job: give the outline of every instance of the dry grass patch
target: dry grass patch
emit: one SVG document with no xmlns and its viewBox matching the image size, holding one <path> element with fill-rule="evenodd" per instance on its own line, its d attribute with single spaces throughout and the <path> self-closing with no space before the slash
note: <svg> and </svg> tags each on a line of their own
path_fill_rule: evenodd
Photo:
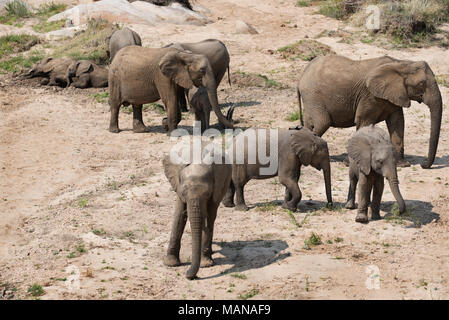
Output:
<svg viewBox="0 0 449 320">
<path fill-rule="evenodd" d="M 77 33 L 74 38 L 65 41 L 63 45 L 55 49 L 53 56 L 58 57 L 69 57 L 76 60 L 90 60 L 97 64 L 104 65 L 108 63 L 109 57 L 107 53 L 110 38 L 113 32 L 119 29 L 118 25 L 99 19 L 93 19 L 88 22 L 87 29 Z"/>
<path fill-rule="evenodd" d="M 304 39 L 306 40 L 301 40 L 293 44 L 288 45 L 278 49 L 278 51 L 284 59 L 294 60 L 299 59 L 306 61 L 310 61 L 319 56 L 323 56 L 335 53 L 330 47 L 315 40 Z"/>
</svg>

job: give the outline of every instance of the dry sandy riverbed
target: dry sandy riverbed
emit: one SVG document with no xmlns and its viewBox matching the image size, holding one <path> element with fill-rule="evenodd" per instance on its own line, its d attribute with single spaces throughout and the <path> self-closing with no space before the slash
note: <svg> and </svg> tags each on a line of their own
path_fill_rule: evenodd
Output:
<svg viewBox="0 0 449 320">
<path fill-rule="evenodd" d="M 399 170 L 400 187 L 412 216 L 403 220 L 384 219 L 364 225 L 354 222 L 355 210 L 322 210 L 325 203 L 324 186 L 321 173 L 309 167 L 304 168 L 300 182 L 303 200 L 293 217 L 279 206 L 284 191 L 277 179 L 250 182 L 246 188 L 246 200 L 251 209 L 244 213 L 220 206 L 213 247 L 216 266 L 199 270 L 199 280 L 189 281 L 184 276 L 190 257 L 190 229 L 187 224 L 181 251 L 182 266 L 168 269 L 162 263 L 169 237 L 175 195 L 164 175 L 161 160 L 172 144 L 160 126 L 163 115 L 152 109 L 145 112 L 144 119 L 151 131 L 145 135 L 131 132 L 132 116 L 120 113 L 122 131 L 119 135 L 108 133 L 109 105 L 94 100 L 93 95 L 106 90 L 90 89 L 84 90 L 41 87 L 37 81 L 19 82 L 8 76 L 0 76 L 0 196 L 0 293 L 4 291 L 4 298 L 29 298 L 27 290 L 34 283 L 42 285 L 45 292 L 40 299 L 235 299 L 252 296 L 258 299 L 449 299 L 449 191 L 449 122 L 445 106 L 437 158 L 431 170 L 423 170 L 419 165 L 426 156 L 430 122 L 427 107 L 415 103 L 405 111 L 406 131 L 405 145 L 406 157 L 413 166 Z M 264 0 L 202 0 L 197 3 L 209 8 L 214 23 L 204 27 L 164 25 L 155 28 L 142 25 L 131 25 L 142 37 L 144 45 L 157 47 L 174 41 L 197 41 L 207 38 L 218 38 L 225 42 L 231 54 L 231 70 L 264 74 L 291 87 L 286 89 L 229 86 L 224 80 L 218 93 L 220 102 L 238 104 L 234 116 L 241 126 L 288 127 L 293 124 L 286 117 L 297 109 L 296 94 L 292 88 L 306 62 L 286 60 L 269 51 L 341 26 L 341 22 L 313 14 L 314 8 L 295 8 L 295 1 L 285 1 L 276 5 Z M 349 44 L 325 37 L 317 40 L 330 46 L 337 53 L 355 59 L 374 57 L 385 54 L 398 58 L 428 61 L 435 74 L 449 74 L 449 52 L 439 48 L 391 51 L 356 42 Z M 337 207 L 345 202 L 348 185 L 347 169 L 341 161 L 345 153 L 345 142 L 355 129 L 329 129 L 325 135 L 332 157 L 333 196 Z M 261 34 L 256 35 L 234 34 L 235 19 L 242 19 L 252 24 Z M 386 186 L 381 214 L 388 217 L 395 198 Z M 380 289 L 370 291 L 365 283 L 376 267 L 380 273 Z M 314 232 L 321 236 L 322 244 L 305 250 L 304 242 Z M 79 272 L 80 288 L 66 285 Z M 449 89 L 441 87 L 444 105 L 449 105 Z M 190 125 L 193 117 L 185 113 L 181 126 Z"/>
</svg>

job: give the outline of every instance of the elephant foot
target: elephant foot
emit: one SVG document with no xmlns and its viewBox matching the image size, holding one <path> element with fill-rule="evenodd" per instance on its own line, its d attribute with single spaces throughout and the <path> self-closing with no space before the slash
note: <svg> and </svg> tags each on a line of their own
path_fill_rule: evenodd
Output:
<svg viewBox="0 0 449 320">
<path fill-rule="evenodd" d="M 113 133 L 119 133 L 120 131 L 118 127 L 119 126 L 110 126 L 109 129 L 110 132 Z"/>
<path fill-rule="evenodd" d="M 239 211 L 247 211 L 250 209 L 244 204 L 239 204 L 235 206 L 235 209 Z"/>
<path fill-rule="evenodd" d="M 399 159 L 397 163 L 397 167 L 410 167 L 411 165 L 407 160 L 403 159 Z"/>
<path fill-rule="evenodd" d="M 200 267 L 205 268 L 210 267 L 214 265 L 214 262 L 212 258 L 210 257 L 205 256 L 201 257 L 201 260 Z"/>
<path fill-rule="evenodd" d="M 148 132 L 148 130 L 146 126 L 141 122 L 136 122 L 134 123 L 133 124 L 133 132 L 136 133 L 144 133 Z"/>
<path fill-rule="evenodd" d="M 371 220 L 380 220 L 381 218 L 380 214 L 378 210 L 376 211 L 371 210 Z"/>
<path fill-rule="evenodd" d="M 346 209 L 355 209 L 356 207 L 356 206 L 353 200 L 351 200 L 347 202 L 345 206 Z"/>
<path fill-rule="evenodd" d="M 163 127 L 165 131 L 169 131 L 169 128 L 167 118 L 163 118 L 162 121 L 162 127 Z"/>
<path fill-rule="evenodd" d="M 297 208 L 297 207 L 292 205 L 292 204 L 288 202 L 284 202 L 281 207 L 284 209 L 291 210 L 289 211 L 296 212 Z"/>
<path fill-rule="evenodd" d="M 233 201 L 229 199 L 224 199 L 222 202 L 222 204 L 226 207 L 235 207 L 235 205 Z"/>
<path fill-rule="evenodd" d="M 366 213 L 361 213 L 359 212 L 356 217 L 355 220 L 356 222 L 363 223 L 368 223 L 368 217 Z"/>
<path fill-rule="evenodd" d="M 164 259 L 163 261 L 164 265 L 168 266 L 169 267 L 175 267 L 180 265 L 181 264 L 179 259 L 180 258 L 174 255 L 167 255 Z"/>
<path fill-rule="evenodd" d="M 190 267 L 186 273 L 186 278 L 190 280 L 193 280 L 197 278 L 196 274 L 197 272 L 192 271 Z"/>
</svg>

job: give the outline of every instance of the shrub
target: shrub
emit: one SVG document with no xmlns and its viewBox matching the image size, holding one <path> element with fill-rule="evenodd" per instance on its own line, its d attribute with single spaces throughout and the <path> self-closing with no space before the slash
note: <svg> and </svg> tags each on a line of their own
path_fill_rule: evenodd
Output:
<svg viewBox="0 0 449 320">
<path fill-rule="evenodd" d="M 108 63 L 109 58 L 107 53 L 109 41 L 109 39 L 113 32 L 118 29 L 118 26 L 101 19 L 91 19 L 88 23 L 87 29 L 81 31 L 63 45 L 57 48 L 54 53 L 54 57 L 60 57 L 67 56 L 77 60 L 90 60 L 97 64 L 103 65 Z"/>
<path fill-rule="evenodd" d="M 31 14 L 30 10 L 27 4 L 21 0 L 13 0 L 7 3 L 6 2 L 5 9 L 6 11 L 8 16 L 22 18 L 26 18 L 30 16 Z"/>
</svg>

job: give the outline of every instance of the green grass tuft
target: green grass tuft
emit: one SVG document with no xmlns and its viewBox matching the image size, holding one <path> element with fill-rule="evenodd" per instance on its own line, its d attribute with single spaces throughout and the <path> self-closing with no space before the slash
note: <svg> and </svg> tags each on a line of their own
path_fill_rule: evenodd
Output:
<svg viewBox="0 0 449 320">
<path fill-rule="evenodd" d="M 5 10 L 7 14 L 7 16 L 21 18 L 27 18 L 31 16 L 31 12 L 29 7 L 24 1 L 20 0 L 13 0 L 11 1 L 6 3 L 5 8 Z"/>
<path fill-rule="evenodd" d="M 321 237 L 317 234 L 313 232 L 312 233 L 308 238 L 304 240 L 304 246 L 303 248 L 307 250 L 310 250 L 312 246 L 316 246 L 322 244 L 322 242 Z"/>
<path fill-rule="evenodd" d="M 42 286 L 43 285 L 41 285 L 34 283 L 33 285 L 28 288 L 28 294 L 29 292 L 32 296 L 37 297 L 43 295 L 45 292 Z"/>
</svg>

